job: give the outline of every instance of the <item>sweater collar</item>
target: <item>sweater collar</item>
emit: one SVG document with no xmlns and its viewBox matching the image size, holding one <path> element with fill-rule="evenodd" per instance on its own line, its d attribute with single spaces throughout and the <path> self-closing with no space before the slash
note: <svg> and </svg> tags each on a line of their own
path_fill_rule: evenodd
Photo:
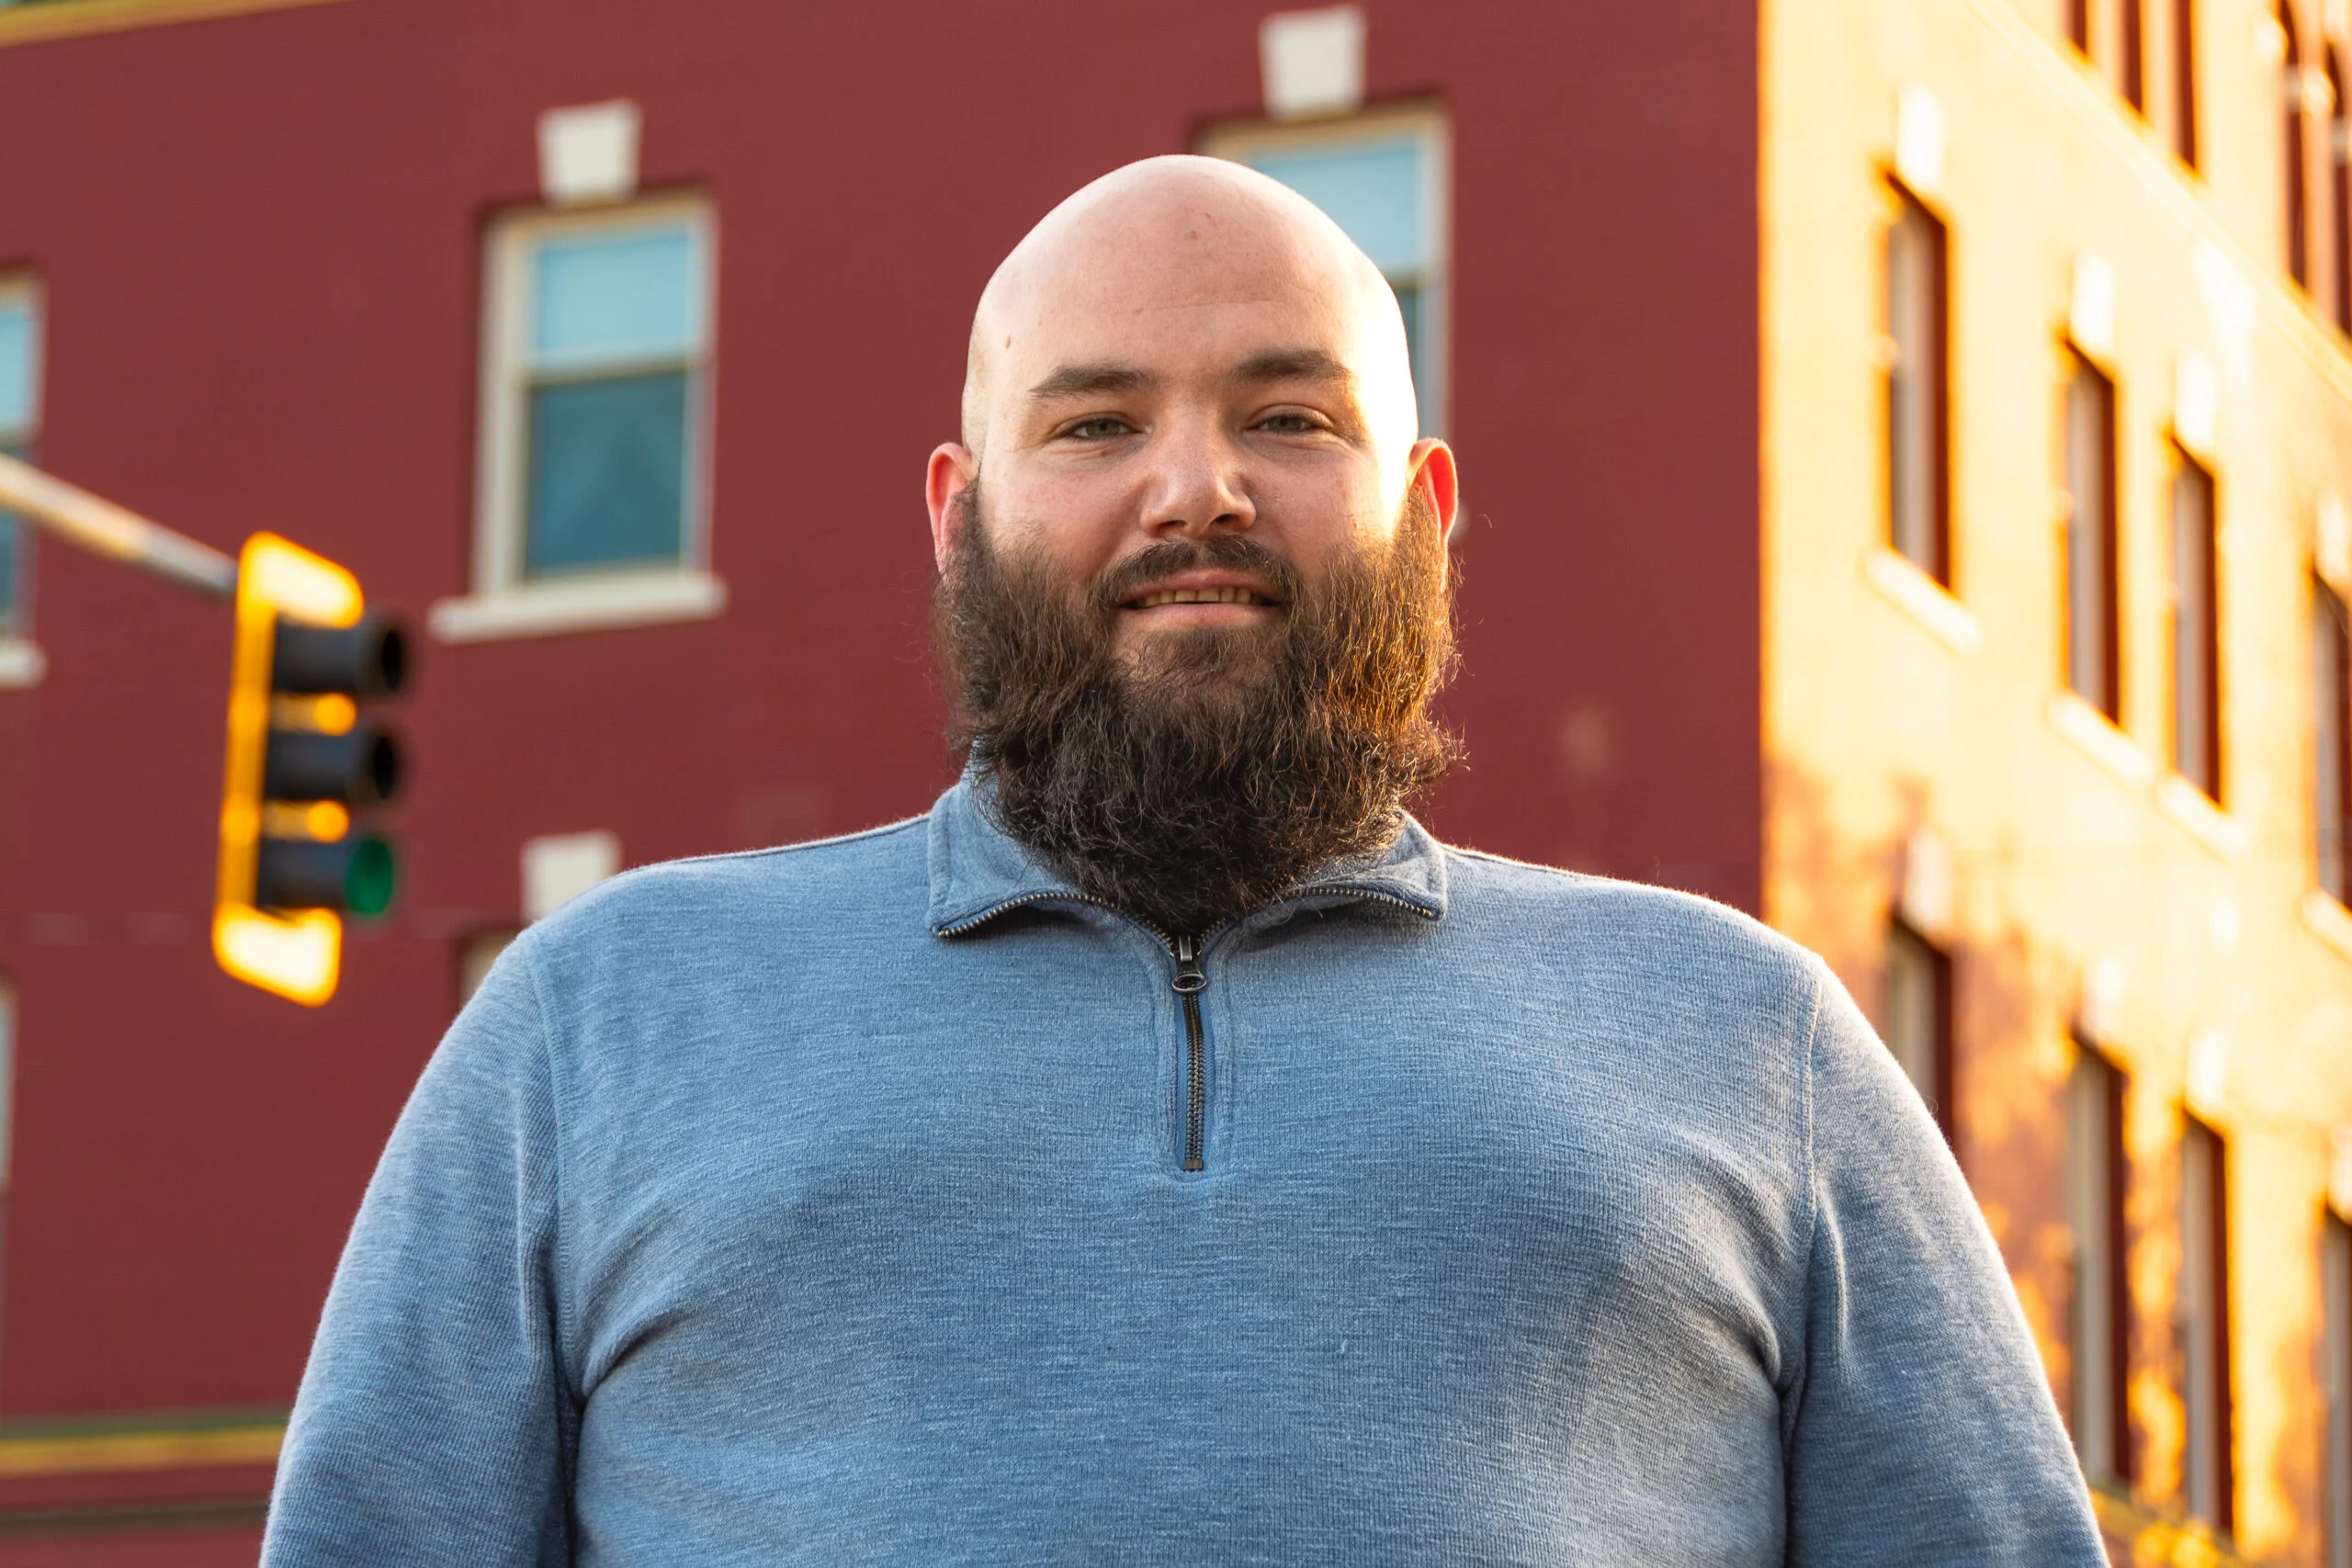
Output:
<svg viewBox="0 0 2352 1568">
<path fill-rule="evenodd" d="M 940 797 L 928 818 L 928 863 L 931 889 L 929 921 L 935 935 L 962 935 L 1016 905 L 1086 901 L 1069 882 L 991 822 L 980 801 L 987 784 L 969 773 Z M 1446 908 L 1447 882 L 1442 846 L 1408 815 L 1398 836 L 1384 852 L 1362 861 L 1335 863 L 1295 889 L 1281 902 L 1370 899 L 1398 903 L 1430 919 L 1441 919 Z"/>
</svg>

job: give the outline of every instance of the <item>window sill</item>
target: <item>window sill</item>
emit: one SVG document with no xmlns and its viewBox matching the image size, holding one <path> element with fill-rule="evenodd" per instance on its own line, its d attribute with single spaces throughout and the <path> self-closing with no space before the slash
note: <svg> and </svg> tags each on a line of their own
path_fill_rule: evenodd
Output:
<svg viewBox="0 0 2352 1568">
<path fill-rule="evenodd" d="M 662 571 L 612 574 L 520 586 L 435 602 L 429 612 L 430 628 L 438 642 L 458 643 L 535 637 L 712 618 L 723 611 L 728 598 L 724 582 L 702 571 Z"/>
<path fill-rule="evenodd" d="M 2352 961 L 2352 911 L 2324 889 L 2312 888 L 2304 895 L 2301 907 L 2301 918 L 2306 928 L 2335 950 L 2340 956 Z"/>
<path fill-rule="evenodd" d="M 2047 711 L 2053 728 L 2123 784 L 2135 791 L 2144 789 L 2154 781 L 2155 766 L 2153 761 L 2129 736 L 2104 715 L 2070 691 L 2052 693 Z"/>
<path fill-rule="evenodd" d="M 2157 785 L 2156 797 L 2161 809 L 2199 843 L 2223 861 L 2233 861 L 2242 857 L 2250 844 L 2246 825 L 2227 812 L 2194 784 L 2176 774 L 2165 777 Z"/>
<path fill-rule="evenodd" d="M 1982 647 L 1982 629 L 1974 615 L 1948 590 L 1905 556 L 1883 546 L 1873 548 L 1864 560 L 1864 575 L 1873 588 L 1954 651 L 1963 656 L 1974 654 Z"/>
<path fill-rule="evenodd" d="M 39 685 L 46 674 L 46 658 L 41 649 L 33 641 L 8 636 L 0 636 L 0 690 L 26 689 Z"/>
</svg>

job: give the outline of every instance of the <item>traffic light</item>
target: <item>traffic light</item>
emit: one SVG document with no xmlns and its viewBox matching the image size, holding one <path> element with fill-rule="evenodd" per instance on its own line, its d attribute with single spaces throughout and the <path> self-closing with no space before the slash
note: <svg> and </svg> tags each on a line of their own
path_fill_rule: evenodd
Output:
<svg viewBox="0 0 2352 1568">
<path fill-rule="evenodd" d="M 346 569 L 268 533 L 249 538 L 240 555 L 214 931 L 215 957 L 229 975 L 297 1001 L 316 1006 L 333 996 L 338 978 L 343 914 L 379 915 L 390 905 L 397 878 L 393 851 L 382 838 L 355 830 L 352 812 L 389 802 L 398 788 L 401 763 L 394 738 L 359 714 L 358 702 L 398 694 L 404 676 L 404 649 L 399 629 L 366 613 L 359 583 Z"/>
</svg>

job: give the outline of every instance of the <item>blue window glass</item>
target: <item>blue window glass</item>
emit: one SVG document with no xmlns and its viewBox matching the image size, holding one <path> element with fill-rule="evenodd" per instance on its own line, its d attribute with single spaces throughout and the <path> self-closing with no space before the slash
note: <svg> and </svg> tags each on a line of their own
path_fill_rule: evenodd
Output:
<svg viewBox="0 0 2352 1568">
<path fill-rule="evenodd" d="M 701 335 L 702 274 L 696 231 L 682 225 L 605 234 L 560 237 L 541 242 L 534 259 L 531 353 L 535 367 L 548 369 L 687 354 Z"/>
<path fill-rule="evenodd" d="M 34 399 L 34 322 L 30 300 L 21 298 L 0 299 L 0 452 L 20 457 L 31 432 Z M 28 532 L 8 514 L 0 512 L 0 636 L 20 635 L 26 630 L 28 574 L 26 558 Z"/>
<path fill-rule="evenodd" d="M 18 437 L 31 423 L 33 396 L 32 359 L 33 355 L 31 307 L 28 300 L 0 299 L 0 441 Z"/>
<path fill-rule="evenodd" d="M 1247 164 L 1302 194 L 1329 215 L 1379 267 L 1396 291 L 1407 333 L 1415 385 L 1427 425 L 1430 412 L 1438 407 L 1427 311 L 1427 292 L 1436 248 L 1431 232 L 1430 142 L 1419 135 L 1398 135 L 1334 144 L 1266 148 L 1244 153 Z"/>
<path fill-rule="evenodd" d="M 679 564 L 685 558 L 697 363 L 707 334 L 703 236 L 698 225 L 677 223 L 552 235 L 536 242 L 529 257 L 526 508 L 521 570 L 530 579 Z"/>
<path fill-rule="evenodd" d="M 687 375 L 682 371 L 552 383 L 532 389 L 529 425 L 533 457 L 526 547 L 526 574 L 539 578 L 597 569 L 675 562 L 682 554 L 686 450 Z"/>
<path fill-rule="evenodd" d="M 1429 265 L 1430 247 L 1427 231 L 1425 145 L 1419 137 L 1402 137 L 1329 147 L 1268 151 L 1250 156 L 1250 165 L 1302 194 L 1328 214 L 1390 276 L 1419 272 Z"/>
<path fill-rule="evenodd" d="M 0 512 L 0 637 L 18 634 L 23 630 L 21 599 L 23 543 L 20 527 L 13 516 Z"/>
</svg>

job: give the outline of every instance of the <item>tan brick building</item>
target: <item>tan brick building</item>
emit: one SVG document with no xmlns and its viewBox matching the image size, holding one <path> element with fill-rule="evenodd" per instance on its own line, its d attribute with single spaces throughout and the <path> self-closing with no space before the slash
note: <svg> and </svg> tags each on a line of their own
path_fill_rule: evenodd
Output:
<svg viewBox="0 0 2352 1568">
<path fill-rule="evenodd" d="M 1766 7 L 1762 48 L 1763 551 L 1767 918 L 1830 957 L 1938 1105 L 2011 1269 L 2122 1562 L 2213 1561 L 2215 1547 L 2283 1563 L 2352 1563 L 2352 1332 L 2345 1165 L 2352 1111 L 2352 914 L 2346 914 L 2343 595 L 2352 592 L 2352 279 L 2344 109 L 2334 86 L 2352 27 L 2341 0 L 1796 0 Z"/>
</svg>

